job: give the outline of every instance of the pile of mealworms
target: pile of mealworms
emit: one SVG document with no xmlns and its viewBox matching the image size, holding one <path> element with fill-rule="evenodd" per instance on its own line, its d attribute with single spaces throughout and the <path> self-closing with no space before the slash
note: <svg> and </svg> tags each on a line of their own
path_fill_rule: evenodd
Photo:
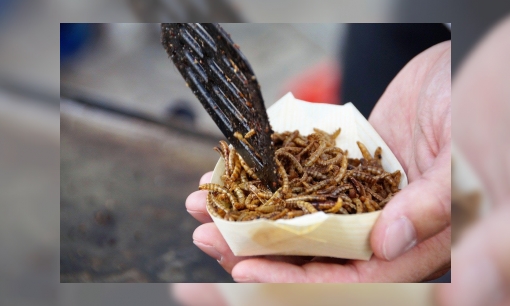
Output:
<svg viewBox="0 0 510 306">
<path fill-rule="evenodd" d="M 274 193 L 265 186 L 234 148 L 223 141 L 215 149 L 225 161 L 225 171 L 221 178 L 224 185 L 209 183 L 198 186 L 200 190 L 209 190 L 207 197 L 207 209 L 213 216 L 231 221 L 246 221 L 263 218 L 272 220 L 292 218 L 321 211 L 333 214 L 356 214 L 381 210 L 397 191 L 401 176 L 400 170 L 390 173 L 381 168 L 382 151 L 379 146 L 372 156 L 362 142 L 357 142 L 363 158 L 348 158 L 348 152 L 335 146 L 336 139 L 340 134 L 340 128 L 331 134 L 315 128 L 315 132 L 307 136 L 300 135 L 298 131 L 272 134 L 272 139 L 275 145 L 275 160 L 278 170 L 279 187 Z"/>
</svg>

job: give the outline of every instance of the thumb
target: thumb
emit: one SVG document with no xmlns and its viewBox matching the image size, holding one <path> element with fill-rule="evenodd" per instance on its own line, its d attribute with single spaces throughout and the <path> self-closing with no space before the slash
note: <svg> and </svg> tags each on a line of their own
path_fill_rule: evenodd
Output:
<svg viewBox="0 0 510 306">
<path fill-rule="evenodd" d="M 393 199 L 385 206 L 373 229 L 371 236 L 371 245 L 375 255 L 380 258 L 388 260 L 393 260 L 421 242 L 439 233 L 449 226 L 451 221 L 451 162 L 450 149 L 444 148 L 436 158 L 430 168 L 395 195 Z"/>
</svg>

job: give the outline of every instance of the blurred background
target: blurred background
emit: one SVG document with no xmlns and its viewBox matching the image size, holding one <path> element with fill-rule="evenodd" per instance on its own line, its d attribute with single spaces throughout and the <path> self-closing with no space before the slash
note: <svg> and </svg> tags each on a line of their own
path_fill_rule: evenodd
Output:
<svg viewBox="0 0 510 306">
<path fill-rule="evenodd" d="M 78 1 L 44 0 L 38 2 L 1 0 L 0 7 L 0 276 L 0 305 L 175 305 L 165 284 L 148 285 L 58 284 L 62 282 L 140 282 L 233 281 L 213 260 L 202 254 L 191 244 L 191 234 L 197 223 L 187 215 L 184 206 L 185 196 L 195 189 L 200 175 L 213 167 L 217 157 L 211 149 L 221 136 L 166 57 L 159 43 L 158 25 L 149 24 L 76 24 L 60 26 L 56 22 L 125 22 L 220 21 L 245 53 L 259 78 L 266 103 L 270 105 L 285 92 L 301 84 L 300 76 L 323 71 L 325 64 L 338 59 L 345 45 L 346 26 L 335 24 L 288 24 L 234 25 L 227 22 L 400 22 L 452 22 L 456 37 L 452 57 L 454 71 L 466 53 L 488 28 L 509 11 L 502 1 L 495 4 L 465 3 L 457 10 L 452 2 L 429 1 L 425 6 L 413 1 L 290 1 L 143 1 L 130 0 L 100 1 Z M 76 40 L 62 41 L 61 34 L 67 31 Z M 326 70 L 330 77 L 342 78 L 338 70 Z M 324 102 L 333 96 L 320 97 Z"/>
</svg>

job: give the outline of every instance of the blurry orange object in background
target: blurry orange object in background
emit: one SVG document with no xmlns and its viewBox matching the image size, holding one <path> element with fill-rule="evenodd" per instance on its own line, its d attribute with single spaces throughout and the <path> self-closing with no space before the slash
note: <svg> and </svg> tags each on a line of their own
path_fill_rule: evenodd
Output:
<svg viewBox="0 0 510 306">
<path fill-rule="evenodd" d="M 287 81 L 284 86 L 282 95 L 288 92 L 292 92 L 295 98 L 311 102 L 316 102 L 332 104 L 340 104 L 340 88 L 341 76 L 339 64 L 336 61 L 328 59 L 329 60 L 324 60 L 302 72 L 302 73 Z"/>
</svg>

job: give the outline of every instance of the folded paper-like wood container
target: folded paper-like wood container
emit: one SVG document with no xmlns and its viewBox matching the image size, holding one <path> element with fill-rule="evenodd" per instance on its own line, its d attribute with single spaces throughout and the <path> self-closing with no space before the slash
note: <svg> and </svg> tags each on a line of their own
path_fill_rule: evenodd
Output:
<svg viewBox="0 0 510 306">
<path fill-rule="evenodd" d="M 294 255 L 323 256 L 352 259 L 369 260 L 372 254 L 369 239 L 370 232 L 381 211 L 350 215 L 315 213 L 287 220 L 271 220 L 261 219 L 243 222 L 234 222 L 212 217 L 215 223 L 233 252 L 236 256 L 269 255 Z M 295 99 L 292 94 L 288 93 L 267 110 L 271 125 L 274 131 L 279 132 L 299 130 L 302 135 L 307 135 L 313 133 L 313 128 L 318 128 L 332 134 L 339 126 L 342 130 L 336 141 L 336 146 L 348 151 L 348 157 L 359 158 L 363 157 L 355 141 L 361 141 L 372 154 L 379 145 L 382 149 L 382 165 L 386 171 L 392 172 L 398 169 L 402 172 L 402 178 L 399 186 L 400 190 L 407 185 L 407 177 L 401 165 L 385 143 L 375 130 L 351 102 L 344 105 L 335 105 L 311 103 Z M 214 170 L 211 182 L 222 185 L 221 176 L 224 172 L 224 161 L 220 158 Z M 388 124 L 391 124 L 391 118 L 388 118 Z"/>
</svg>

